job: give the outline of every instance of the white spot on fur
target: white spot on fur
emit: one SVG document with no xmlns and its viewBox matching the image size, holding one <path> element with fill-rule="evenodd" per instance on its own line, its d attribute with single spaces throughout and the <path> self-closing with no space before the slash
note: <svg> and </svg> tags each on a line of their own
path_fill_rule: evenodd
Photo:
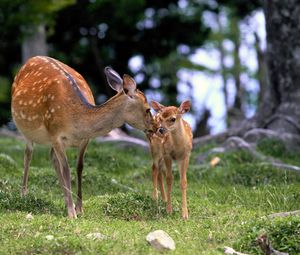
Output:
<svg viewBox="0 0 300 255">
<path fill-rule="evenodd" d="M 22 119 L 26 119 L 26 115 L 21 111 L 20 114 Z"/>
</svg>

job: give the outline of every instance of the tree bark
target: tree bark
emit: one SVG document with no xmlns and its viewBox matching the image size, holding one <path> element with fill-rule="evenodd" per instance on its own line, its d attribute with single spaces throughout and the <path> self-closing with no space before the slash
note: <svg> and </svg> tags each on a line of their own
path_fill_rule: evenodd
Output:
<svg viewBox="0 0 300 255">
<path fill-rule="evenodd" d="M 46 34 L 45 25 L 41 24 L 37 26 L 33 26 L 29 28 L 30 35 L 26 36 L 23 41 L 22 46 L 22 62 L 25 63 L 28 58 L 39 55 L 47 55 L 48 51 L 47 49 Z"/>
<path fill-rule="evenodd" d="M 300 6 L 297 0 L 290 0 L 286 1 L 278 0 L 269 0 L 265 2 L 264 10 L 266 19 L 267 41 L 267 57 L 270 85 L 267 89 L 257 117 L 258 125 L 275 131 L 295 134 L 300 135 L 300 106 L 299 102 L 300 96 Z"/>
</svg>

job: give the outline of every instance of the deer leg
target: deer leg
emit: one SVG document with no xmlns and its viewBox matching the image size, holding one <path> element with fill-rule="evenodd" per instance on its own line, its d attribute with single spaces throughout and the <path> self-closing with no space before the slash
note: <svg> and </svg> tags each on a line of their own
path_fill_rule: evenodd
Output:
<svg viewBox="0 0 300 255">
<path fill-rule="evenodd" d="M 153 200 L 159 201 L 158 200 L 158 191 L 157 187 L 158 183 L 158 169 L 155 163 L 153 163 L 152 168 L 152 173 L 153 189 L 152 196 Z"/>
<path fill-rule="evenodd" d="M 77 214 L 82 213 L 83 213 L 82 202 L 82 175 L 84 163 L 84 156 L 89 140 L 86 140 L 80 145 L 77 162 L 77 200 L 75 208 Z"/>
<path fill-rule="evenodd" d="M 172 208 L 171 195 L 173 179 L 172 168 L 172 159 L 170 158 L 165 158 L 166 171 L 166 175 L 167 191 L 167 213 L 171 214 L 173 210 Z"/>
<path fill-rule="evenodd" d="M 29 168 L 32 157 L 33 149 L 33 143 L 29 141 L 28 141 L 26 145 L 26 147 L 24 153 L 24 166 L 23 181 L 21 191 L 21 196 L 25 196 L 28 194 L 28 190 L 27 185 L 28 187 L 28 182 Z"/>
<path fill-rule="evenodd" d="M 73 203 L 71 189 L 71 178 L 70 171 L 65 151 L 61 143 L 60 142 L 57 142 L 53 143 L 53 148 L 57 159 L 59 163 L 59 170 L 61 171 L 57 171 L 58 177 L 60 180 L 64 194 L 66 206 L 68 211 L 68 214 L 69 218 L 77 218 L 76 212 Z"/>
<path fill-rule="evenodd" d="M 59 180 L 60 186 L 62 187 L 66 186 L 65 185 L 61 171 L 60 166 L 60 164 L 55 153 L 54 149 L 52 148 L 51 147 L 50 154 L 51 160 L 53 164 L 55 170 L 57 174 L 57 176 Z M 65 190 L 66 189 L 63 189 L 64 197 L 64 198 L 66 197 Z"/>
<path fill-rule="evenodd" d="M 163 171 L 159 171 L 158 177 L 158 181 L 160 186 L 160 188 L 162 199 L 165 203 L 167 200 L 164 188 L 164 175 Z"/>
<path fill-rule="evenodd" d="M 189 162 L 189 156 L 183 160 L 179 162 L 180 173 L 180 177 L 182 196 L 182 218 L 184 219 L 188 219 L 187 198 L 186 200 L 187 181 L 186 172 L 188 168 Z"/>
</svg>

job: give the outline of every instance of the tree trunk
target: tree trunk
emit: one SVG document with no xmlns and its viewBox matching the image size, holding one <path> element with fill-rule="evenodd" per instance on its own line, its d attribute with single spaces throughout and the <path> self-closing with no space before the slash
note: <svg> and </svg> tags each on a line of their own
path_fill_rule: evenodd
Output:
<svg viewBox="0 0 300 255">
<path fill-rule="evenodd" d="M 300 45 L 300 6 L 297 0 L 281 1 L 283 0 L 269 0 L 265 2 L 264 8 L 266 19 L 267 41 L 267 55 L 268 69 L 270 81 L 270 86 L 267 88 L 264 101 L 261 103 L 258 115 L 258 125 L 282 133 L 282 132 L 300 135 Z"/>
<path fill-rule="evenodd" d="M 25 63 L 28 58 L 39 55 L 47 55 L 48 51 L 47 52 L 46 34 L 45 25 L 41 24 L 39 25 L 30 27 L 30 35 L 24 38 L 22 45 L 22 62 Z"/>
</svg>

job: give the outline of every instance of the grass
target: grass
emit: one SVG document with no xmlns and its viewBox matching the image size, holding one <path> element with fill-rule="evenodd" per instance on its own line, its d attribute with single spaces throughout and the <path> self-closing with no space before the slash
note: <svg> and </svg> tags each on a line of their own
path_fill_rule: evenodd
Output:
<svg viewBox="0 0 300 255">
<path fill-rule="evenodd" d="M 58 181 L 48 159 L 49 149 L 43 146 L 36 146 L 29 175 L 29 194 L 25 199 L 19 196 L 22 173 L 24 143 L 8 138 L 0 138 L 0 254 L 158 254 L 145 240 L 146 235 L 152 230 L 163 229 L 173 238 L 176 244 L 176 250 L 171 254 L 223 254 L 223 246 L 230 246 L 245 253 L 261 254 L 254 241 L 259 233 L 266 232 L 275 248 L 291 254 L 300 254 L 300 218 L 294 215 L 286 218 L 269 219 L 264 216 L 278 212 L 296 210 L 300 208 L 300 174 L 276 169 L 257 161 L 244 151 L 230 152 L 218 154 L 222 161 L 215 167 L 210 167 L 208 163 L 212 156 L 208 157 L 203 164 L 196 164 L 199 155 L 210 149 L 213 145 L 195 149 L 191 157 L 191 162 L 188 174 L 188 204 L 191 218 L 187 221 L 182 221 L 180 217 L 181 201 L 178 170 L 175 165 L 173 196 L 174 214 L 166 215 L 164 202 L 154 202 L 151 198 L 152 187 L 150 166 L 152 162 L 148 153 L 136 147 L 123 148 L 115 144 L 98 144 L 93 142 L 89 145 L 85 160 L 85 166 L 83 178 L 84 214 L 74 221 L 67 218 L 62 195 Z M 291 164 L 300 165 L 299 155 L 287 151 L 281 143 L 264 139 L 258 146 L 260 152 Z M 72 171 L 74 199 L 76 192 L 76 181 L 74 167 L 76 160 L 76 150 L 68 150 L 68 156 Z M 86 236 L 97 231 L 106 236 L 105 240 L 93 240 Z M 33 220 L 26 219 L 27 213 L 32 213 Z M 52 241 L 47 239 L 47 235 L 53 235 Z"/>
</svg>

